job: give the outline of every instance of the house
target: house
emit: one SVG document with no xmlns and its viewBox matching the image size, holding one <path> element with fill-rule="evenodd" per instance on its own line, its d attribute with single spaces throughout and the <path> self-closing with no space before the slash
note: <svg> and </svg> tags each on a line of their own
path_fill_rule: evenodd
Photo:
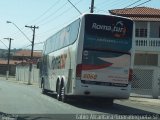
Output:
<svg viewBox="0 0 160 120">
<path fill-rule="evenodd" d="M 6 75 L 6 71 L 8 70 L 8 60 L 0 59 L 0 74 L 2 75 Z M 14 76 L 15 74 L 16 64 L 20 63 L 20 61 L 12 60 L 10 60 L 9 63 L 10 75 Z"/>
<path fill-rule="evenodd" d="M 33 54 L 33 59 L 32 61 L 30 60 L 31 52 L 30 50 L 19 50 L 15 52 L 12 56 L 12 57 L 9 61 L 9 65 L 10 73 L 9 71 L 10 75 L 11 75 L 15 76 L 16 72 L 16 66 L 19 65 L 28 65 L 31 61 L 33 64 L 37 64 L 37 62 L 42 56 L 42 51 L 34 51 Z M 2 75 L 6 75 L 6 71 L 8 70 L 8 60 L 6 59 L 0 59 L 0 74 Z"/>
<path fill-rule="evenodd" d="M 37 62 L 40 61 L 38 60 L 42 58 L 42 51 L 33 51 L 33 57 L 31 61 L 31 51 L 29 50 L 20 50 L 22 51 L 18 51 L 13 55 L 13 59 L 21 61 L 21 63 L 19 64 L 17 64 L 16 69 L 16 80 L 18 81 L 22 81 L 29 84 L 34 83 L 38 84 L 40 83 L 39 74 L 39 69 L 37 69 Z M 32 63 L 32 69 L 30 69 L 30 63 Z"/>
<path fill-rule="evenodd" d="M 29 63 L 31 58 L 31 51 L 29 50 L 19 50 L 21 51 L 16 51 L 14 55 L 12 56 L 14 60 L 22 61 L 22 63 Z M 42 57 L 42 51 L 34 51 L 33 54 L 33 61 L 31 61 L 35 64 L 38 62 L 36 61 Z"/>
<path fill-rule="evenodd" d="M 131 8 L 119 9 L 109 10 L 109 14 L 116 15 L 126 17 L 131 19 L 134 21 L 133 32 L 133 48 L 132 61 L 133 69 L 132 92 L 136 94 L 151 95 L 155 98 L 157 98 L 160 93 L 160 42 L 160 9 L 151 8 L 147 7 L 133 7 L 135 8 Z"/>
</svg>

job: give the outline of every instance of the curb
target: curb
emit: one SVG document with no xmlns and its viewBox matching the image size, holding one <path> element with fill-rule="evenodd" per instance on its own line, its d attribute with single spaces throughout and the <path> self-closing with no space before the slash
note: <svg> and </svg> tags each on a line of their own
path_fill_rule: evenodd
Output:
<svg viewBox="0 0 160 120">
<path fill-rule="evenodd" d="M 2 80 L 15 83 L 21 84 L 28 85 L 28 83 L 23 81 L 18 81 L 14 78 L 8 78 L 8 79 L 7 81 L 5 77 L 0 77 L 0 80 Z M 29 85 L 38 86 L 40 85 L 37 83 L 32 83 Z"/>
<path fill-rule="evenodd" d="M 135 102 L 142 102 L 149 103 L 153 104 L 160 105 L 160 99 L 146 98 L 134 97 L 130 97 L 129 100 Z"/>
</svg>

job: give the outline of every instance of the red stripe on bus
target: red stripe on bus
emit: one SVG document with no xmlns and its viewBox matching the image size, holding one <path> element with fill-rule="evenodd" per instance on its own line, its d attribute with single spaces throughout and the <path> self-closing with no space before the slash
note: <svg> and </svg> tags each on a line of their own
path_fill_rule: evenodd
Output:
<svg viewBox="0 0 160 120">
<path fill-rule="evenodd" d="M 101 69 L 108 67 L 112 65 L 112 63 L 107 63 L 109 64 L 97 65 L 84 65 L 83 63 L 82 68 L 82 70 L 88 70 Z"/>
</svg>

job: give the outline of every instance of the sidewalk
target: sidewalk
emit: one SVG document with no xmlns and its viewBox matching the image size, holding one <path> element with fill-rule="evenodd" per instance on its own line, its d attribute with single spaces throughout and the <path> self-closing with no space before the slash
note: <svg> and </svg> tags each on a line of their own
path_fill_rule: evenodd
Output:
<svg viewBox="0 0 160 120">
<path fill-rule="evenodd" d="M 133 102 L 131 101 L 136 102 L 141 102 L 143 104 L 156 105 L 160 106 L 160 96 L 159 99 L 154 99 L 150 97 L 131 97 L 130 96 L 129 101 Z"/>
<path fill-rule="evenodd" d="M 16 81 L 16 80 L 15 76 L 9 76 L 8 79 L 8 81 Z M 6 76 L 0 76 L 0 80 L 6 80 Z"/>
<path fill-rule="evenodd" d="M 0 80 L 5 80 L 11 82 L 22 84 L 28 84 L 28 80 L 27 82 L 25 81 L 20 81 L 22 80 L 17 81 L 15 76 L 9 76 L 8 80 L 6 80 L 6 76 L 0 76 Z M 39 84 L 37 83 L 33 83 L 32 81 L 31 85 L 34 85 L 39 86 Z"/>
<path fill-rule="evenodd" d="M 155 114 L 160 115 L 160 98 L 158 99 L 154 99 L 150 97 L 142 97 L 144 96 L 139 97 L 141 96 L 135 97 L 136 96 L 132 97 L 132 95 L 129 99 L 125 99 L 115 100 L 115 103 L 120 105 L 135 109 L 136 110 L 140 110 L 144 112 L 144 114 L 150 112 L 148 113 L 152 113 Z"/>
</svg>

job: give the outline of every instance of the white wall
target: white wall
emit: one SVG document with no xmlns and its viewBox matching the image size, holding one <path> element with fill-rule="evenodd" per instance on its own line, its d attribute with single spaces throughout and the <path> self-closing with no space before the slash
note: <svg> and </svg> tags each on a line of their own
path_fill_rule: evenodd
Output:
<svg viewBox="0 0 160 120">
<path fill-rule="evenodd" d="M 16 67 L 16 80 L 19 81 L 24 82 L 22 83 L 27 83 L 28 85 L 29 75 L 29 66 L 25 66 L 19 65 L 17 66 Z M 40 85 L 39 82 L 40 84 L 39 73 L 39 68 L 38 70 L 34 64 L 32 68 L 31 79 L 31 84 L 35 84 Z"/>
</svg>

